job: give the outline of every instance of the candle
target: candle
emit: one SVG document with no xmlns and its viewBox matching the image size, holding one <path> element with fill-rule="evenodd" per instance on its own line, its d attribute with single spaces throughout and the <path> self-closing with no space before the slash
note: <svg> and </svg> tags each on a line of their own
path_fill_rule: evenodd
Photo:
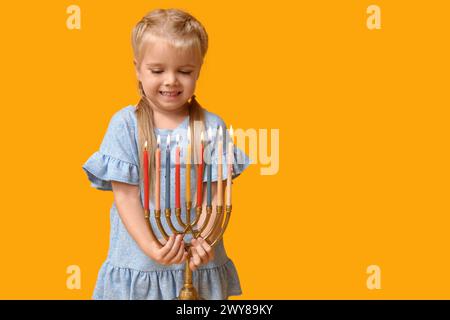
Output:
<svg viewBox="0 0 450 320">
<path fill-rule="evenodd" d="M 155 164 L 156 168 L 155 183 L 155 208 L 156 210 L 160 210 L 160 178 L 161 158 L 160 141 L 160 137 L 158 134 L 157 141 L 157 147 L 155 155 Z"/>
<path fill-rule="evenodd" d="M 200 155 L 200 162 L 197 168 L 197 207 L 202 206 L 202 194 L 203 176 L 203 156 L 204 148 L 203 143 L 204 137 L 203 132 L 201 132 L 201 136 Z"/>
<path fill-rule="evenodd" d="M 219 130 L 219 135 L 217 153 L 218 157 L 217 174 L 217 194 L 218 192 L 217 201 L 217 205 L 222 207 L 223 203 L 223 195 L 222 174 L 222 158 L 223 138 L 222 128 L 220 125 Z"/>
<path fill-rule="evenodd" d="M 212 163 L 211 148 L 208 150 L 210 151 L 208 155 L 207 154 L 208 159 L 208 163 L 206 164 L 207 176 L 207 206 L 211 206 L 212 205 L 211 196 L 211 185 L 212 167 Z M 208 137 L 209 143 L 212 143 L 212 132 L 210 126 L 208 129 Z"/>
<path fill-rule="evenodd" d="M 176 138 L 177 144 L 175 154 L 176 160 L 175 167 L 176 165 L 175 189 L 175 203 L 176 201 L 175 207 L 177 208 L 181 208 L 180 203 L 180 152 L 179 139 L 179 135 L 177 134 Z"/>
<path fill-rule="evenodd" d="M 165 204 L 165 208 L 168 209 L 170 208 L 170 136 L 169 134 L 167 138 L 166 151 L 166 164 L 165 162 L 166 168 L 165 180 L 166 186 Z"/>
<path fill-rule="evenodd" d="M 144 173 L 144 209 L 147 210 L 149 209 L 149 174 L 148 169 L 149 163 L 147 147 L 147 141 L 145 141 L 145 142 L 143 154 L 144 169 L 143 167 Z"/>
<path fill-rule="evenodd" d="M 226 200 L 226 204 L 227 206 L 231 206 L 231 196 L 232 176 L 232 172 L 233 156 L 234 158 L 233 151 L 234 142 L 233 137 L 233 129 L 231 125 L 230 127 L 230 141 L 228 144 L 228 149 L 227 153 L 228 159 L 228 164 L 227 181 Z"/>
<path fill-rule="evenodd" d="M 190 202 L 190 171 L 191 151 L 190 127 L 188 126 L 187 136 L 188 142 L 187 146 L 186 159 L 186 202 Z"/>
</svg>

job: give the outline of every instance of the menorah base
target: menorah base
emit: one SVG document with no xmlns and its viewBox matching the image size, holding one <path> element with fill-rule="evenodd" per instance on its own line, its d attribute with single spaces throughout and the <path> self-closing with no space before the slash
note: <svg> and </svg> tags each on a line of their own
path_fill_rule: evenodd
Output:
<svg viewBox="0 0 450 320">
<path fill-rule="evenodd" d="M 173 299 L 176 300 L 205 300 L 199 296 L 196 290 L 193 286 L 189 287 L 190 286 L 185 286 L 181 289 L 179 297 Z"/>
</svg>

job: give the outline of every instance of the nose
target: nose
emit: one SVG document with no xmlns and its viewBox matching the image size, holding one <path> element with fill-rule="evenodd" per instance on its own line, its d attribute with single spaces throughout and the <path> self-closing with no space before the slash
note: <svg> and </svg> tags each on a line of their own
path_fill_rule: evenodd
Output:
<svg viewBox="0 0 450 320">
<path fill-rule="evenodd" d="M 167 86 L 172 86 L 178 84 L 178 78 L 177 80 L 176 74 L 172 73 L 173 72 L 168 72 L 166 78 L 164 80 L 164 85 Z"/>
</svg>

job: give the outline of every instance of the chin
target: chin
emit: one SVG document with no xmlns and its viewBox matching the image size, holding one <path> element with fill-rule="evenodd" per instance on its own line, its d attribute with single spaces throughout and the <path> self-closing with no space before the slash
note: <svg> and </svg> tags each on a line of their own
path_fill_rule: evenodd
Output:
<svg viewBox="0 0 450 320">
<path fill-rule="evenodd" d="M 186 103 L 186 101 L 181 102 L 177 101 L 178 102 L 173 102 L 161 101 L 159 104 L 161 108 L 167 111 L 173 111 L 178 110 L 183 107 Z"/>
</svg>

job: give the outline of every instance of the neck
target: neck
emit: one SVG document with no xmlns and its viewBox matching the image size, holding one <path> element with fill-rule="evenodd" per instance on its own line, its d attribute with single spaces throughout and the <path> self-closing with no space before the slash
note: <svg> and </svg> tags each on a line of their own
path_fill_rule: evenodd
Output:
<svg viewBox="0 0 450 320">
<path fill-rule="evenodd" d="M 151 104 L 153 111 L 153 118 L 155 127 L 159 129 L 167 129 L 172 130 L 178 127 L 184 120 L 189 114 L 189 105 L 187 101 L 184 105 L 177 109 L 169 111 L 159 108 L 153 104 Z"/>
</svg>

